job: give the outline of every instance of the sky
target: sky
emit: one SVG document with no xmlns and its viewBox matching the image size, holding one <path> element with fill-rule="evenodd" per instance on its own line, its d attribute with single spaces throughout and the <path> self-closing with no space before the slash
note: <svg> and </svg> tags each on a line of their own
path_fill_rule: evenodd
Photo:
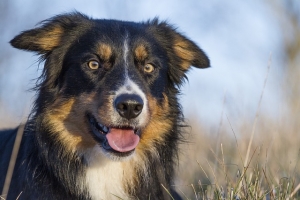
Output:
<svg viewBox="0 0 300 200">
<path fill-rule="evenodd" d="M 226 111 L 230 117 L 237 119 L 243 117 L 253 119 L 255 114 L 262 91 L 264 91 L 261 112 L 267 113 L 271 116 L 276 116 L 282 108 L 282 95 L 278 89 L 281 83 L 280 78 L 282 73 L 280 51 L 280 36 L 276 18 L 271 11 L 267 1 L 254 0 L 250 1 L 230 0 L 232 1 L 202 0 L 192 0 L 188 1 L 176 0 L 112 0 L 108 1 L 100 0 L 81 1 L 77 0 L 69 1 L 53 0 L 49 1 L 19 0 L 4 0 L 0 5 L 1 10 L 5 9 L 5 14 L 0 14 L 2 18 L 0 31 L 0 104 L 0 119 L 9 118 L 19 122 L 28 114 L 34 99 L 34 92 L 30 91 L 41 70 L 42 65 L 38 65 L 38 57 L 32 53 L 13 49 L 8 42 L 16 35 L 22 31 L 34 28 L 38 22 L 58 14 L 69 12 L 76 10 L 94 18 L 118 19 L 128 21 L 143 21 L 157 17 L 162 20 L 166 20 L 177 28 L 182 33 L 192 40 L 204 50 L 211 60 L 211 68 L 205 69 L 192 69 L 188 74 L 189 79 L 182 88 L 182 94 L 180 98 L 184 112 L 187 117 L 196 116 L 199 123 L 208 124 L 212 126 L 218 125 L 222 110 Z M 268 76 L 265 90 L 263 84 Z"/>
</svg>

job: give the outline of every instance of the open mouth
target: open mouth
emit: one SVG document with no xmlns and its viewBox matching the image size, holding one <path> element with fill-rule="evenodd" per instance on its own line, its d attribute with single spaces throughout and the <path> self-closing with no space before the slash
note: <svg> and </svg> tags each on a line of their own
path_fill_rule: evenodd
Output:
<svg viewBox="0 0 300 200">
<path fill-rule="evenodd" d="M 94 138 L 97 142 L 99 142 L 103 149 L 118 156 L 122 156 L 123 157 L 131 155 L 134 151 L 139 142 L 140 138 L 139 136 L 140 132 L 140 130 L 132 127 L 108 127 L 100 123 L 96 120 L 96 118 L 91 115 L 88 115 L 88 120 L 90 124 L 92 130 L 92 134 Z"/>
</svg>

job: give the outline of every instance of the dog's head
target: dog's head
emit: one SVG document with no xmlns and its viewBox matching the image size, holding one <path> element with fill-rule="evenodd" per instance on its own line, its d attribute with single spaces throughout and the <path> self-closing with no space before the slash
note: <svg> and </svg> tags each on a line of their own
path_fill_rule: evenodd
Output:
<svg viewBox="0 0 300 200">
<path fill-rule="evenodd" d="M 178 87 L 185 77 L 185 72 L 192 66 L 199 68 L 205 68 L 209 66 L 209 60 L 202 50 L 191 41 L 179 33 L 171 26 L 164 22 L 160 22 L 156 19 L 145 23 L 139 23 L 110 20 L 97 20 L 91 19 L 79 13 L 74 13 L 65 15 L 60 15 L 46 21 L 38 28 L 26 31 L 14 38 L 11 43 L 15 48 L 38 52 L 46 62 L 39 87 L 39 93 L 36 102 L 36 115 L 40 120 L 42 124 L 47 125 L 47 131 L 66 148 L 72 152 L 83 153 L 88 149 L 96 146 L 102 150 L 108 157 L 118 159 L 131 155 L 135 150 L 139 152 L 150 150 L 160 143 L 164 143 L 167 135 L 176 134 L 174 130 L 180 114 L 180 110 L 177 100 Z"/>
</svg>

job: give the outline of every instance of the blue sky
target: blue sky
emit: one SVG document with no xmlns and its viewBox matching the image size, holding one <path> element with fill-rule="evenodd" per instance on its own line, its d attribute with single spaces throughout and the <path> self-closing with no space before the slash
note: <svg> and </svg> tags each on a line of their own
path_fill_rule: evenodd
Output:
<svg viewBox="0 0 300 200">
<path fill-rule="evenodd" d="M 49 1 L 17 0 L 6 0 L 7 3 L 0 3 L 0 7 L 9 3 L 9 14 L 4 17 L 5 28 L 1 27 L 0 50 L 0 103 L 0 119 L 8 116 L 12 119 L 19 120 L 29 112 L 31 103 L 34 99 L 34 93 L 27 91 L 35 84 L 32 80 L 38 77 L 38 57 L 31 53 L 13 49 L 7 42 L 23 30 L 33 28 L 38 22 L 57 14 L 77 10 L 95 18 L 110 18 L 122 20 L 141 21 L 157 17 L 173 24 L 183 33 L 198 44 L 207 54 L 211 60 L 212 67 L 208 69 L 193 69 L 188 73 L 189 80 L 182 88 L 182 94 L 181 99 L 186 116 L 197 116 L 198 120 L 211 126 L 218 125 L 223 105 L 224 93 L 226 97 L 225 110 L 231 118 L 253 118 L 258 104 L 267 72 L 267 68 L 270 57 L 272 62 L 261 110 L 275 117 L 282 109 L 283 104 L 279 88 L 281 83 L 281 76 L 280 37 L 277 21 L 267 4 L 268 1 L 242 1 L 238 0 L 224 1 L 213 0 L 209 1 L 195 0 L 186 1 L 172 0 L 132 0 L 128 1 L 120 0 L 65 1 L 53 0 Z"/>
</svg>

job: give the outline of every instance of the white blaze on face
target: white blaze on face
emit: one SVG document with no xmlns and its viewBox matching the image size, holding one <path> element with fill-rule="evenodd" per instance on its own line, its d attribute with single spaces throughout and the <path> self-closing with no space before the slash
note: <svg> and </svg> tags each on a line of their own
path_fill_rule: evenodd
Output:
<svg viewBox="0 0 300 200">
<path fill-rule="evenodd" d="M 130 159 L 134 159 L 137 164 L 144 168 L 145 176 L 143 177 L 148 177 L 146 168 L 144 167 L 144 163 L 141 157 L 133 156 L 138 154 L 133 154 L 129 157 L 125 158 L 115 157 L 111 154 L 110 154 L 101 147 L 97 145 L 85 153 L 84 157 L 86 160 L 88 166 L 86 170 L 86 176 L 82 188 L 87 188 L 92 200 L 93 199 L 105 199 L 110 200 L 117 199 L 116 196 L 121 197 L 124 199 L 131 199 L 127 195 L 124 189 L 124 181 L 129 180 L 131 183 L 135 171 L 127 169 L 133 169 L 129 161 Z M 129 68 L 130 66 L 128 62 L 129 50 L 129 40 L 127 35 L 124 40 L 123 47 L 124 76 L 121 84 L 112 98 L 116 99 L 118 97 L 123 94 L 133 94 L 137 95 L 142 99 L 144 104 L 143 109 L 139 116 L 135 119 L 138 123 L 136 124 L 141 127 L 147 124 L 149 117 L 148 103 L 146 95 L 136 82 L 129 77 Z M 115 112 L 109 114 L 113 123 L 118 122 L 121 117 L 115 109 Z M 124 162 L 129 167 L 124 170 Z"/>
<path fill-rule="evenodd" d="M 128 50 L 129 52 L 128 47 L 128 33 L 125 37 L 125 39 L 123 45 L 123 57 L 125 69 L 125 79 L 128 78 L 128 59 L 127 61 L 128 54 Z"/>
<path fill-rule="evenodd" d="M 139 125 L 144 125 L 147 123 L 148 117 L 148 102 L 145 94 L 142 90 L 138 85 L 138 84 L 133 81 L 129 76 L 129 63 L 128 65 L 129 42 L 128 35 L 126 35 L 123 45 L 123 50 L 124 70 L 124 78 L 123 83 L 117 90 L 115 94 L 115 98 L 123 94 L 135 94 L 139 96 L 143 101 L 144 105 L 143 109 L 141 113 L 137 118 L 139 121 Z"/>
</svg>

